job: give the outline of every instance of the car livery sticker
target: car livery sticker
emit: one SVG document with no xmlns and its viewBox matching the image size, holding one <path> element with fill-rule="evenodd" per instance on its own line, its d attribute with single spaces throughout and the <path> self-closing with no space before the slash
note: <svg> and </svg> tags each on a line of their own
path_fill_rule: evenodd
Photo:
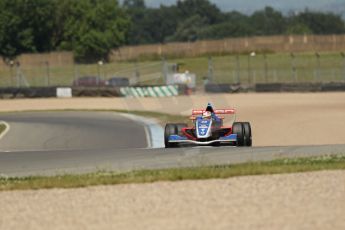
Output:
<svg viewBox="0 0 345 230">
<path fill-rule="evenodd" d="M 196 123 L 197 130 L 197 134 L 198 138 L 208 138 L 210 135 L 210 129 L 212 122 L 212 120 L 211 119 L 207 120 L 198 119 Z"/>
</svg>

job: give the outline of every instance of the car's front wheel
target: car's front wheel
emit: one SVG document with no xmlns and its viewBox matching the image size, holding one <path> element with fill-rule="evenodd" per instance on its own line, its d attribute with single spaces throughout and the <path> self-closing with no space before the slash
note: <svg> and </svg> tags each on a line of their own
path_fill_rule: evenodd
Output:
<svg viewBox="0 0 345 230">
<path fill-rule="evenodd" d="M 237 122 L 233 124 L 232 129 L 232 133 L 237 135 L 237 141 L 236 145 L 239 146 L 243 146 L 244 144 L 244 130 L 243 126 L 241 122 Z"/>
<path fill-rule="evenodd" d="M 177 133 L 177 128 L 176 124 L 166 124 L 165 128 L 164 135 L 165 148 L 170 148 L 177 147 L 177 144 L 175 143 L 169 143 L 169 137 L 172 135 L 176 135 Z"/>
<path fill-rule="evenodd" d="M 232 133 L 237 135 L 237 146 L 245 146 L 249 147 L 252 146 L 252 135 L 251 126 L 249 122 L 236 122 L 235 124 L 234 122 L 232 129 Z"/>
<path fill-rule="evenodd" d="M 244 146 L 248 146 L 248 147 L 252 146 L 252 137 L 251 126 L 249 122 L 243 122 L 242 125 L 243 123 L 244 135 Z"/>
</svg>

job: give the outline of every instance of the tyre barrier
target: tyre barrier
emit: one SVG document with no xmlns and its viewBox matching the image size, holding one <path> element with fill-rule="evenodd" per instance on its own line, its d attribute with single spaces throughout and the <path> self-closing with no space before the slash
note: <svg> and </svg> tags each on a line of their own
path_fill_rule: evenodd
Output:
<svg viewBox="0 0 345 230">
<path fill-rule="evenodd" d="M 255 87 L 255 91 L 258 92 L 328 92 L 341 91 L 345 91 L 345 83 L 341 83 L 332 82 L 328 83 L 282 83 L 260 84 L 256 84 Z"/>
<path fill-rule="evenodd" d="M 38 98 L 61 97 L 125 97 L 123 96 L 131 97 L 135 96 L 136 97 L 142 96 L 142 93 L 146 97 L 160 97 L 175 96 L 184 94 L 187 92 L 186 87 L 182 86 L 152 86 L 148 87 L 99 87 L 101 88 L 95 87 L 41 87 L 19 88 L 12 87 L 4 88 L 0 88 L 0 98 Z"/>
<path fill-rule="evenodd" d="M 120 88 L 117 87 L 113 88 L 108 88 L 104 87 L 100 88 L 94 87 L 73 87 L 72 90 L 72 96 L 75 97 L 121 97 L 122 95 L 120 91 Z"/>
<path fill-rule="evenodd" d="M 338 83 L 332 82 L 334 83 L 327 83 L 322 85 L 321 87 L 321 91 L 324 92 L 338 92 L 345 91 L 345 83 Z"/>
<path fill-rule="evenodd" d="M 255 87 L 255 92 L 281 92 L 282 90 L 282 84 L 280 83 L 273 83 L 269 84 L 256 84 Z"/>
<path fill-rule="evenodd" d="M 62 97 L 117 97 L 121 97 L 120 88 L 90 88 L 72 87 L 74 88 L 66 87 L 40 87 L 20 88 L 16 88 L 0 88 L 0 98 L 39 98 Z M 70 95 L 59 95 L 59 89 L 68 89 Z"/>
<path fill-rule="evenodd" d="M 0 98 L 43 98 L 56 97 L 56 87 L 39 87 L 21 88 L 10 87 L 6 88 L 0 88 Z"/>
<path fill-rule="evenodd" d="M 177 96 L 183 93 L 180 92 L 185 90 L 185 88 L 178 85 L 170 85 L 168 86 L 153 86 L 141 87 L 143 86 L 137 87 L 121 87 L 120 90 L 122 96 L 129 97 L 168 97 Z"/>
<path fill-rule="evenodd" d="M 256 92 L 317 92 L 321 91 L 321 84 L 319 83 L 270 83 L 266 84 L 256 84 L 255 89 Z"/>
<path fill-rule="evenodd" d="M 303 84 L 295 83 L 291 83 L 289 84 L 281 84 L 281 92 L 320 92 L 322 84 L 318 83 L 301 83 Z"/>
<path fill-rule="evenodd" d="M 218 84 L 210 83 L 205 85 L 205 91 L 211 93 L 235 93 L 252 91 L 254 89 L 249 86 L 237 84 Z"/>
</svg>

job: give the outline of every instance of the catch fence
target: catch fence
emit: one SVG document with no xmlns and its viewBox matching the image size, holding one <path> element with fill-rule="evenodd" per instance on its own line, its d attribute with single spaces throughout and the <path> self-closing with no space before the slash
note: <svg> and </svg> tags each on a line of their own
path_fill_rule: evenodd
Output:
<svg viewBox="0 0 345 230">
<path fill-rule="evenodd" d="M 192 58 L 139 62 L 130 62 L 98 63 L 86 65 L 80 64 L 73 64 L 57 65 L 48 61 L 40 64 L 30 65 L 7 65 L 0 68 L 0 87 L 27 87 L 72 86 L 73 82 L 77 79 L 84 76 L 92 76 L 99 77 L 104 80 L 110 79 L 116 77 L 128 78 L 131 85 L 161 85 L 165 84 L 166 76 L 174 71 L 196 73 L 197 86 L 202 86 L 207 83 L 219 83 L 251 85 L 258 83 L 291 83 L 314 82 L 345 82 L 345 54 L 341 52 L 281 53 L 276 54 L 268 53 L 258 53 L 252 52 L 247 54 Z"/>
<path fill-rule="evenodd" d="M 162 61 L 156 61 L 158 62 L 140 63 L 135 62 L 131 63 L 99 63 L 86 65 L 82 64 L 71 64 L 62 66 L 52 65 L 48 62 L 43 63 L 39 65 L 30 66 L 26 65 L 19 65 L 15 64 L 0 68 L 0 87 L 27 87 L 72 86 L 74 81 L 82 77 L 89 76 L 98 77 L 102 80 L 106 80 L 117 77 L 118 78 L 128 78 L 131 85 L 152 85 L 163 84 L 164 82 L 165 67 L 166 63 Z"/>
<path fill-rule="evenodd" d="M 246 55 L 235 55 L 223 57 L 211 57 L 204 61 L 208 68 L 202 71 L 204 75 L 204 80 L 208 82 L 217 83 L 243 84 L 252 85 L 258 83 L 302 83 L 309 82 L 313 83 L 320 82 L 345 82 L 345 57 L 344 53 L 315 53 L 301 54 L 297 53 L 283 54 L 258 54 L 253 52 Z"/>
</svg>

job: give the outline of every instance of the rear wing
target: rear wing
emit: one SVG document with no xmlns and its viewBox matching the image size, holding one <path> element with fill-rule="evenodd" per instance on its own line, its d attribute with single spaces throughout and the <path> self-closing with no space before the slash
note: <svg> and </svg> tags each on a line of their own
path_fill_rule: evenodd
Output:
<svg viewBox="0 0 345 230">
<path fill-rule="evenodd" d="M 229 115 L 236 114 L 236 110 L 234 109 L 218 109 L 213 112 L 217 115 Z M 192 110 L 192 116 L 202 115 L 206 110 L 202 109 L 198 110 Z"/>
<path fill-rule="evenodd" d="M 195 116 L 191 116 L 189 119 L 194 121 L 195 120 L 198 118 Z M 224 120 L 226 118 L 222 117 L 218 117 L 219 119 Z"/>
</svg>

